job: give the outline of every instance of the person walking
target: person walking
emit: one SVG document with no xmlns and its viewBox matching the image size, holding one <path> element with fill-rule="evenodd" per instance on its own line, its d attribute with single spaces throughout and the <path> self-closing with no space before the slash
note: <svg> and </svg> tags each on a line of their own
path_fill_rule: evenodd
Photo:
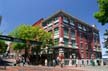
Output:
<svg viewBox="0 0 108 71">
<path fill-rule="evenodd" d="M 55 67 L 56 66 L 56 62 L 54 58 L 53 60 L 53 66 Z"/>
<path fill-rule="evenodd" d="M 57 65 L 59 65 L 59 61 L 60 63 L 59 59 L 60 61 L 59 56 L 57 56 L 56 62 L 57 60 Z"/>
<path fill-rule="evenodd" d="M 25 59 L 26 58 L 22 57 L 22 61 L 23 67 L 25 64 Z"/>
<path fill-rule="evenodd" d="M 78 59 L 76 59 L 76 67 L 78 67 Z"/>
<path fill-rule="evenodd" d="M 20 57 L 16 58 L 16 65 L 18 65 L 19 67 L 20 63 L 20 58 L 18 58 Z"/>
<path fill-rule="evenodd" d="M 64 55 L 62 53 L 60 56 L 60 64 L 61 68 L 63 68 L 64 60 Z"/>
<path fill-rule="evenodd" d="M 30 62 L 29 58 L 26 59 L 26 60 L 26 61 L 29 66 Z"/>
</svg>

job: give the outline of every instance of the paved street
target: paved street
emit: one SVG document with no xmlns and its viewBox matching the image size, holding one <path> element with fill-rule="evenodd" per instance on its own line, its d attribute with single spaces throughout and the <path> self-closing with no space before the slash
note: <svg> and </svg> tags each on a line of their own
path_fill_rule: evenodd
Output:
<svg viewBox="0 0 108 71">
<path fill-rule="evenodd" d="M 55 67 L 51 67 L 39 66 L 23 66 L 25 67 L 21 66 L 7 66 L 6 69 L 6 70 L 2 68 L 4 67 L 0 67 L 1 70 L 0 71 L 104 71 L 108 71 L 108 66 L 100 66 L 102 67 L 98 66 L 93 66 L 95 67 L 92 66 L 80 67 L 70 66 L 72 67 L 66 66 L 62 68 L 58 67 L 60 66 Z"/>
<path fill-rule="evenodd" d="M 79 67 L 71 66 L 64 66 L 62 69 L 60 66 L 52 67 L 41 66 L 37 66 L 27 65 L 23 67 L 24 66 L 13 66 L 13 62 L 14 63 L 16 62 L 12 59 L 3 59 L 2 63 L 3 61 L 3 65 L 5 62 L 6 68 L 6 70 L 5 69 L 5 68 L 2 64 L 0 67 L 0 71 L 103 71 L 108 71 L 108 65 L 106 66 L 80 66 L 82 67 L 78 66 Z"/>
<path fill-rule="evenodd" d="M 1 71 L 85 71 L 83 70 L 73 69 L 63 68 L 59 68 L 57 67 L 58 68 L 54 67 L 56 68 L 52 67 L 46 67 L 36 66 L 30 67 L 32 66 L 27 67 L 29 66 L 23 67 L 19 67 L 15 66 L 17 67 L 7 67 L 6 70 L 0 70 Z"/>
<path fill-rule="evenodd" d="M 80 69 L 87 71 L 108 71 L 108 66 L 93 66 L 95 67 L 91 66 L 85 66 L 87 67 L 83 67 Z"/>
<path fill-rule="evenodd" d="M 2 64 L 0 67 L 0 71 L 108 71 L 108 65 L 104 66 L 80 66 L 82 67 L 78 66 L 79 67 L 71 66 L 65 66 L 62 68 L 59 66 L 53 67 L 39 66 L 25 65 L 24 67 L 22 66 L 13 66 L 13 62 L 14 63 L 16 62 L 11 59 L 3 59 L 3 64 L 4 62 L 6 66 L 6 70 L 5 68 Z"/>
</svg>

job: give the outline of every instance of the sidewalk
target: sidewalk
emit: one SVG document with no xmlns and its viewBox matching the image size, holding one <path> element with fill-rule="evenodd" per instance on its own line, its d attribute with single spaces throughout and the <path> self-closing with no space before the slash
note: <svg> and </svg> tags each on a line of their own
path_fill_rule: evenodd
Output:
<svg viewBox="0 0 108 71">
<path fill-rule="evenodd" d="M 30 65 L 28 66 L 8 66 L 7 65 L 6 70 L 4 70 L 0 69 L 0 71 L 108 71 L 108 65 L 106 66 L 87 66 L 83 67 L 85 66 L 80 67 L 70 66 L 65 66 L 62 68 L 59 66 L 51 67 L 43 66 L 39 66 L 41 65 L 37 66 Z"/>
<path fill-rule="evenodd" d="M 1 71 L 85 71 L 83 70 L 71 69 L 73 68 L 69 69 L 64 67 L 63 68 L 56 66 L 58 67 L 52 67 L 38 66 L 23 66 L 25 67 L 21 66 L 15 66 L 11 67 L 13 66 L 9 66 L 5 69 L 7 70 L 0 70 Z"/>
</svg>

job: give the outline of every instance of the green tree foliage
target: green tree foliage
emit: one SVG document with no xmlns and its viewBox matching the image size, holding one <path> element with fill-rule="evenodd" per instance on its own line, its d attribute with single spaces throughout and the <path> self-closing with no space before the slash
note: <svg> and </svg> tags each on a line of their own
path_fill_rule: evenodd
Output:
<svg viewBox="0 0 108 71">
<path fill-rule="evenodd" d="M 17 50 L 21 51 L 19 50 L 25 49 L 23 48 L 27 46 L 23 43 L 19 43 L 13 42 L 14 43 L 10 46 L 14 47 L 12 48 L 17 51 Z"/>
<path fill-rule="evenodd" d="M 3 40 L 0 40 L 0 53 L 4 53 L 6 50 L 7 46 Z"/>
<path fill-rule="evenodd" d="M 4 53 L 6 51 L 7 45 L 6 46 L 5 41 L 1 40 L 0 41 L 0 53 Z M 1 32 L 0 35 L 2 34 Z"/>
<path fill-rule="evenodd" d="M 99 11 L 94 14 L 94 17 L 101 23 L 102 23 L 103 26 L 104 24 L 108 23 L 108 0 L 98 0 L 97 3 L 98 1 Z"/>
<path fill-rule="evenodd" d="M 40 47 L 43 48 L 47 45 L 45 44 L 52 45 L 51 37 L 51 33 L 45 31 L 41 28 L 36 26 L 36 27 L 31 26 L 27 25 L 23 25 L 25 24 L 18 26 L 15 30 L 10 33 L 10 36 L 17 37 L 15 38 L 20 38 L 28 40 L 33 40 L 37 41 L 42 42 L 42 45 Z M 14 43 L 13 46 L 14 49 L 17 50 L 23 49 L 28 46 L 25 45 L 27 44 L 16 43 Z M 37 47 L 37 46 L 36 45 L 36 47 Z M 39 49 L 40 49 L 41 48 L 39 48 Z"/>
<path fill-rule="evenodd" d="M 99 11 L 94 14 L 94 16 L 98 21 L 99 22 L 103 25 L 106 25 L 104 24 L 108 23 L 108 0 L 98 0 L 97 3 L 98 1 Z M 104 39 L 104 47 L 108 49 L 108 30 L 106 30 L 104 34 L 105 38 Z"/>
</svg>

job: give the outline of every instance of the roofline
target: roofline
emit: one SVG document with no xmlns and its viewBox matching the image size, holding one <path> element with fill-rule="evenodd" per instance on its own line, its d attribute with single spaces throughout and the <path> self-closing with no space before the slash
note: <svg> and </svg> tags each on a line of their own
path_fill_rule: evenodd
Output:
<svg viewBox="0 0 108 71">
<path fill-rule="evenodd" d="M 32 26 L 35 26 L 36 25 L 43 20 L 45 19 L 42 18 L 40 19 L 33 24 Z"/>
<path fill-rule="evenodd" d="M 93 26 L 89 24 L 84 22 L 85 21 L 82 21 L 79 19 L 75 17 L 70 15 L 71 14 L 64 12 L 66 11 L 60 10 L 56 12 L 50 16 L 45 19 L 44 19 L 43 23 L 44 22 L 50 19 L 51 18 L 55 17 L 56 16 L 60 13 L 62 13 L 71 18 L 75 19 L 75 20 L 80 22 L 82 24 L 92 28 L 98 31 L 100 31 L 95 27 L 93 27 Z"/>
</svg>

